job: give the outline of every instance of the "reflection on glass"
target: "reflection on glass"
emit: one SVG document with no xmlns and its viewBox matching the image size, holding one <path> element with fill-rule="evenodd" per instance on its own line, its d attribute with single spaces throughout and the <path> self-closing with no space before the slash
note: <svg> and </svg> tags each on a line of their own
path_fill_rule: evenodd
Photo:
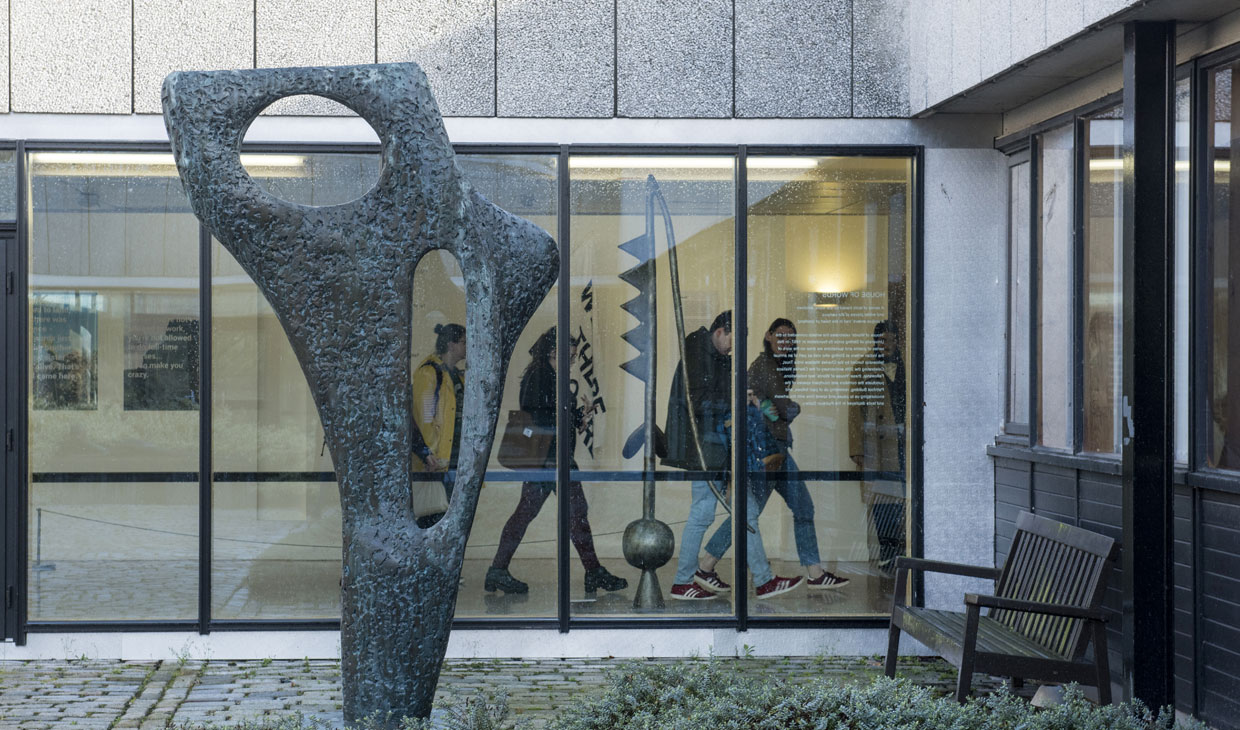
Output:
<svg viewBox="0 0 1240 730">
<path fill-rule="evenodd" d="M 9 149 L 0 149 L 0 220 L 15 220 L 17 216 L 17 205 L 16 201 L 17 185 L 17 155 L 15 150 Z"/>
<path fill-rule="evenodd" d="M 341 514 L 336 482 L 291 482 L 263 479 L 247 475 L 234 482 L 217 474 L 213 492 L 212 589 L 212 616 L 217 619 L 332 619 L 340 616 L 341 538 Z"/>
<path fill-rule="evenodd" d="M 1074 154 L 1072 124 L 1040 134 L 1038 200 L 1041 224 L 1038 233 L 1038 327 L 1037 331 L 1038 383 L 1037 401 L 1038 441 L 1041 445 L 1059 448 L 1072 448 L 1073 392 L 1072 353 L 1072 248 L 1074 220 L 1073 205 Z"/>
<path fill-rule="evenodd" d="M 1240 64 L 1233 63 L 1211 72 L 1208 93 L 1213 124 L 1206 125 L 1207 135 L 1205 142 L 1213 172 L 1209 177 L 1206 195 L 1212 209 L 1208 221 L 1208 302 L 1206 315 L 1209 322 L 1206 341 L 1208 350 L 1208 400 L 1205 407 L 1210 416 L 1208 427 L 1207 463 L 1211 466 L 1224 469 L 1240 469 L 1240 397 L 1230 397 L 1240 391 L 1240 359 L 1231 357 L 1232 351 L 1240 341 L 1240 334 L 1234 331 L 1240 323 L 1240 312 L 1234 311 L 1240 304 L 1240 256 L 1233 256 L 1232 248 L 1240 237 L 1240 231 L 1233 222 L 1236 212 L 1240 210 L 1240 179 L 1240 169 L 1232 164 L 1231 155 L 1237 128 L 1233 123 L 1238 101 L 1232 91 L 1233 77 Z"/>
<path fill-rule="evenodd" d="M 1123 123 L 1121 107 L 1115 107 L 1088 119 L 1085 125 L 1087 180 L 1083 193 L 1086 219 L 1084 230 L 1084 301 L 1083 320 L 1078 324 L 1082 329 L 1084 342 L 1083 391 L 1084 397 L 1082 451 L 1112 453 L 1119 450 L 1122 328 L 1122 249 L 1123 239 L 1122 210 L 1123 191 L 1122 146 Z"/>
<path fill-rule="evenodd" d="M 1176 87 L 1175 166 L 1174 238 L 1175 254 L 1175 306 L 1174 317 L 1175 349 L 1174 353 L 1175 363 L 1173 370 L 1175 381 L 1175 458 L 1177 463 L 1186 464 L 1189 459 L 1189 408 L 1188 385 L 1191 376 L 1189 368 L 1190 266 L 1189 261 L 1191 241 L 1190 154 L 1191 84 L 1187 78 L 1178 82 Z"/>
<path fill-rule="evenodd" d="M 463 586 L 459 594 L 456 616 L 556 616 L 558 595 L 556 557 L 558 507 L 556 481 L 557 333 L 555 329 L 557 290 L 554 286 L 524 329 L 514 349 L 507 373 L 497 432 L 501 435 L 510 420 L 524 413 L 530 424 L 553 436 L 539 444 L 544 453 L 529 455 L 528 466 L 518 472 L 506 469 L 498 463 L 498 447 L 492 449 L 491 473 L 504 482 L 488 480 L 482 492 L 466 551 Z M 476 190 L 504 209 L 532 222 L 555 235 L 558 199 L 557 158 L 543 156 L 460 155 L 456 160 Z M 444 253 L 437 264 L 430 254 L 418 268 L 419 286 L 415 291 L 414 329 L 464 317 L 464 297 L 456 261 Z M 570 537 L 584 561 L 592 555 L 579 485 L 569 485 Z M 588 343 L 574 341 L 574 373 L 582 361 L 592 358 Z M 574 432 L 573 436 L 589 445 L 591 434 Z"/>
<path fill-rule="evenodd" d="M 341 528 L 338 492 L 318 415 L 295 354 L 268 303 L 229 253 L 212 241 L 213 466 L 212 617 L 220 620 L 271 618 L 338 618 Z"/>
<path fill-rule="evenodd" d="M 908 158 L 750 158 L 748 246 L 750 298 L 747 431 L 750 492 L 761 511 L 758 532 L 775 574 L 804 579 L 804 584 L 776 600 L 753 603 L 755 614 L 871 615 L 888 611 L 892 599 L 894 559 L 907 553 L 908 507 L 905 455 L 907 423 L 906 322 L 912 164 Z"/>
<path fill-rule="evenodd" d="M 246 170 L 263 190 L 281 199 L 302 205 L 315 206 L 339 205 L 361 197 L 378 181 L 380 158 L 378 152 L 362 153 L 242 154 L 241 161 Z"/>
<path fill-rule="evenodd" d="M 29 427 L 30 621 L 193 619 L 197 614 L 198 574 L 198 227 L 173 169 L 160 154 L 55 152 L 29 154 Z"/>
<path fill-rule="evenodd" d="M 1009 234 L 1010 247 L 1009 286 L 1008 357 L 1009 365 L 1008 422 L 1027 424 L 1029 417 L 1029 315 L 1030 295 L 1029 291 L 1030 241 L 1030 163 L 1022 162 L 1009 168 L 1010 207 Z"/>
<path fill-rule="evenodd" d="M 571 332 L 583 356 L 569 378 L 581 412 L 583 436 L 576 450 L 599 562 L 629 585 L 611 596 L 601 589 L 594 605 L 572 603 L 574 613 L 619 614 L 655 611 L 654 605 L 633 602 L 642 573 L 624 561 L 621 536 L 630 524 L 646 516 L 664 524 L 679 551 L 645 579 L 657 578 L 667 613 L 732 613 L 730 594 L 718 584 L 738 584 L 728 559 L 715 563 L 729 545 L 731 528 L 723 526 L 730 505 L 725 475 L 730 452 L 731 320 L 720 326 L 720 315 L 733 309 L 734 161 L 726 157 L 572 157 L 571 161 Z M 574 567 L 573 590 L 586 587 L 590 570 Z M 651 555 L 666 557 L 655 542 L 642 541 Z M 681 370 L 682 350 L 688 375 L 690 407 Z"/>
</svg>

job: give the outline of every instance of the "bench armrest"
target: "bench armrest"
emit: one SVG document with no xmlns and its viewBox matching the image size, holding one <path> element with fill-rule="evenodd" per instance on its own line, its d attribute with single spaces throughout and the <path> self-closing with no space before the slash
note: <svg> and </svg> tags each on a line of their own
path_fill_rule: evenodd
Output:
<svg viewBox="0 0 1240 730">
<path fill-rule="evenodd" d="M 966 594 L 964 598 L 965 605 L 1053 615 L 1104 622 L 1108 621 L 1108 615 L 1101 608 L 1086 608 L 1008 598 L 990 595 Z"/>
<path fill-rule="evenodd" d="M 897 558 L 895 568 L 897 572 L 906 569 L 919 571 L 944 573 L 995 580 L 999 578 L 1002 569 L 938 561 L 901 556 Z"/>
</svg>

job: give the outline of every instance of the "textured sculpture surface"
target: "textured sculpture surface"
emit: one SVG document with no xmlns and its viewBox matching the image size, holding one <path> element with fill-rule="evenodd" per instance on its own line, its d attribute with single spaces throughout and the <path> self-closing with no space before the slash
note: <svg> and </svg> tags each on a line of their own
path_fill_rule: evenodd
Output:
<svg viewBox="0 0 1240 730">
<path fill-rule="evenodd" d="M 424 74 L 414 63 L 365 66 L 172 73 L 163 82 L 164 115 L 180 175 L 195 214 L 250 275 L 277 315 L 302 367 L 320 415 L 339 480 L 343 532 L 342 659 L 345 721 L 354 722 L 372 713 L 428 716 L 447 643 L 463 556 L 493 438 L 506 367 L 518 335 L 558 274 L 555 242 L 533 224 L 502 211 L 475 192 L 461 174 Z M 417 528 L 411 506 L 410 442 L 411 420 L 410 362 L 412 281 L 417 261 L 431 249 L 446 249 L 458 258 L 466 285 L 469 364 L 457 485 L 447 516 L 428 530 Z M 240 146 L 247 128 L 263 109 L 280 98 L 300 94 L 320 95 L 346 105 L 371 124 L 380 138 L 382 161 L 378 183 L 360 199 L 339 206 L 309 207 L 283 201 L 262 190 L 240 164 Z"/>
</svg>

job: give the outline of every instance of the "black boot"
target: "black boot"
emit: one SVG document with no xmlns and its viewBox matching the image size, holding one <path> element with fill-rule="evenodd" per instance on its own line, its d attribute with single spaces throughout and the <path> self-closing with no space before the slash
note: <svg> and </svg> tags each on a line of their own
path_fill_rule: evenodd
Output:
<svg viewBox="0 0 1240 730">
<path fill-rule="evenodd" d="M 492 592 L 500 590 L 506 593 L 524 594 L 528 592 L 528 584 L 517 579 L 505 568 L 489 567 L 485 578 L 484 587 L 487 592 Z"/>
<path fill-rule="evenodd" d="M 585 593 L 594 593 L 599 588 L 609 591 L 616 591 L 625 589 L 628 584 L 626 580 L 612 574 L 601 565 L 586 572 L 584 581 Z"/>
</svg>

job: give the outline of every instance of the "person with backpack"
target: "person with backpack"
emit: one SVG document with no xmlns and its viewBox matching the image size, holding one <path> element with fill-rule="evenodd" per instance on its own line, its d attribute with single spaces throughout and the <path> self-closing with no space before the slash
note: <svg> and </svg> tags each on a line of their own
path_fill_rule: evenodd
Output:
<svg viewBox="0 0 1240 730">
<path fill-rule="evenodd" d="M 436 337 L 434 352 L 415 369 L 412 379 L 413 405 L 413 418 L 424 443 L 422 453 L 416 454 L 415 467 L 420 462 L 423 471 L 444 471 L 443 487 L 447 500 L 451 499 L 455 478 L 455 471 L 460 450 L 464 396 L 464 374 L 461 365 L 466 357 L 466 330 L 460 324 L 436 324 L 434 330 Z M 444 513 L 438 512 L 417 517 L 417 525 L 426 528 L 436 524 Z M 419 482 L 414 485 L 415 489 L 435 482 Z"/>
</svg>

